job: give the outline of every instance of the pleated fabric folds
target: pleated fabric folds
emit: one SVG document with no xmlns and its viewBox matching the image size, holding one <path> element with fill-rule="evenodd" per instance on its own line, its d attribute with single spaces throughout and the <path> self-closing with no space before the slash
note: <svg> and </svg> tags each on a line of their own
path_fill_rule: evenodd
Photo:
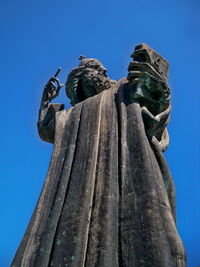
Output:
<svg viewBox="0 0 200 267">
<path fill-rule="evenodd" d="M 36 207 L 26 232 L 11 266 L 34 267 L 60 266 L 81 267 L 164 267 L 175 266 L 182 267 L 186 266 L 184 248 L 181 240 L 177 232 L 172 208 L 174 201 L 171 197 L 173 189 L 173 181 L 168 177 L 172 186 L 170 190 L 166 185 L 166 177 L 163 177 L 163 165 L 167 164 L 164 159 L 159 161 L 146 135 L 139 104 L 130 101 L 128 88 L 123 80 L 114 88 L 105 91 L 78 104 L 67 110 L 56 112 L 56 123 L 54 148 L 46 180 Z"/>
</svg>

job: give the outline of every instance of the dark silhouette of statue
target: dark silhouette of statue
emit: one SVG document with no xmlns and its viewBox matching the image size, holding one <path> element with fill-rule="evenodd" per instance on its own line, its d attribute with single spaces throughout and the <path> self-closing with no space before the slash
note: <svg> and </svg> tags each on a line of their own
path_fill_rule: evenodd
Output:
<svg viewBox="0 0 200 267">
<path fill-rule="evenodd" d="M 13 267 L 45 267 L 49 266 L 62 267 L 186 267 L 186 258 L 183 244 L 178 234 L 176 225 L 174 184 L 163 154 L 169 143 L 167 127 L 170 111 L 170 91 L 167 85 L 168 63 L 147 45 L 141 44 L 136 47 L 132 55 L 133 61 L 129 64 L 127 77 L 118 81 L 110 80 L 106 74 L 106 70 L 98 60 L 81 56 L 79 66 L 71 71 L 66 82 L 66 92 L 71 101 L 72 107 L 64 111 L 64 104 L 52 104 L 51 100 L 57 96 L 62 85 L 56 75 L 51 78 L 44 89 L 39 115 L 38 126 L 39 134 L 42 139 L 55 144 L 47 177 L 38 202 L 27 229 L 12 264 Z"/>
</svg>

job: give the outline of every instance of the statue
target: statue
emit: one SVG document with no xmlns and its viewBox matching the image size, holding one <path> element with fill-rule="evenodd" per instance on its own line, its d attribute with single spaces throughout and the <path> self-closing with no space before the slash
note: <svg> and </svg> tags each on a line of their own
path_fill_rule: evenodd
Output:
<svg viewBox="0 0 200 267">
<path fill-rule="evenodd" d="M 26 232 L 11 266 L 35 267 L 60 266 L 78 267 L 82 266 L 91 267 L 95 266 L 104 267 L 182 267 L 186 266 L 186 258 L 183 244 L 176 229 L 175 199 L 174 185 L 163 154 L 169 143 L 167 128 L 170 112 L 170 91 L 167 85 L 168 62 L 145 44 L 136 46 L 132 55 L 133 61 L 129 64 L 127 77 L 117 82 L 107 77 L 107 71 L 98 60 L 81 56 L 79 66 L 71 71 L 66 82 L 66 92 L 71 101 L 72 107 L 64 111 L 64 104 L 52 104 L 51 101 L 58 95 L 62 85 L 57 77 L 58 72 L 52 77 L 44 88 L 39 115 L 38 126 L 39 134 L 42 139 L 55 144 L 47 177 L 38 202 L 29 224 Z"/>
</svg>

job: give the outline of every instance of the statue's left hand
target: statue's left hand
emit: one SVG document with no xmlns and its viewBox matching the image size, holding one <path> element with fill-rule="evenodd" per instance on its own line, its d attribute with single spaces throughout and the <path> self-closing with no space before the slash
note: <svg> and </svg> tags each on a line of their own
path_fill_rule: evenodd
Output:
<svg viewBox="0 0 200 267">
<path fill-rule="evenodd" d="M 171 107 L 169 104 L 169 107 L 164 111 L 160 113 L 155 116 L 145 107 L 141 107 L 141 110 L 143 117 L 147 135 L 149 136 L 152 142 L 155 138 L 159 144 L 161 150 L 164 151 L 165 151 L 169 143 L 169 139 L 168 132 L 166 127 L 169 121 L 170 111 L 171 111 Z M 154 139 L 151 138 L 154 137 Z"/>
</svg>

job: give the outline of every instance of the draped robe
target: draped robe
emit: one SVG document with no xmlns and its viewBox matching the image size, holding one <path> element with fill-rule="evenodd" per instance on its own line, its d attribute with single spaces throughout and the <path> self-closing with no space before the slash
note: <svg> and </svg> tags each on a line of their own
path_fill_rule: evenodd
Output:
<svg viewBox="0 0 200 267">
<path fill-rule="evenodd" d="M 107 267 L 155 267 L 186 266 L 183 244 L 177 232 L 175 221 L 174 192 L 173 182 L 161 151 L 153 149 L 151 144 L 147 137 L 139 103 L 131 102 L 127 81 L 123 80 L 118 85 L 95 96 L 91 97 L 67 110 L 58 104 L 49 104 L 46 118 L 39 118 L 40 136 L 47 141 L 54 142 L 54 148 L 46 180 L 36 207 L 24 237 L 13 261 L 13 267 L 24 266 L 42 267 L 53 266 L 88 267 L 92 266 Z"/>
</svg>

